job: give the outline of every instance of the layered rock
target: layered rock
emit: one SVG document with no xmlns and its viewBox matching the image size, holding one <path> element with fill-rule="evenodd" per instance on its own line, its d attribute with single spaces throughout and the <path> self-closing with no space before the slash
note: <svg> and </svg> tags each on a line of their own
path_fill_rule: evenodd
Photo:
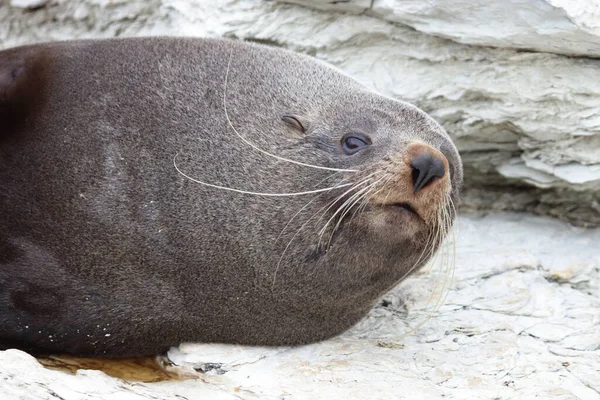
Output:
<svg viewBox="0 0 600 400">
<path fill-rule="evenodd" d="M 416 30 L 435 36 L 447 38 L 460 43 L 507 48 L 513 48 L 589 57 L 600 57 L 600 8 L 596 0 L 440 0 L 433 1 L 413 0 L 351 0 L 343 1 L 333 0 L 280 0 L 288 3 L 292 3 L 329 11 L 343 11 L 358 14 L 371 15 L 412 27 Z"/>
<path fill-rule="evenodd" d="M 590 58 L 600 56 L 600 10 L 596 1 L 539 0 L 524 2 L 516 0 L 421 1 L 387 0 L 335 2 L 328 0 L 289 0 L 293 2 L 325 10 L 362 14 L 355 19 L 365 20 L 367 15 L 402 23 L 387 34 L 379 31 L 385 38 L 367 40 L 377 29 L 356 26 L 356 31 L 363 29 L 364 34 L 362 43 L 350 40 L 323 50 L 323 56 L 382 92 L 415 103 L 432 114 L 455 139 L 464 159 L 467 173 L 465 205 L 469 207 L 522 210 L 551 214 L 584 225 L 600 225 L 600 132 L 599 61 Z M 505 48 L 462 46 L 438 38 L 441 37 L 462 43 Z M 413 28 L 419 33 L 406 30 L 404 25 Z"/>
</svg>

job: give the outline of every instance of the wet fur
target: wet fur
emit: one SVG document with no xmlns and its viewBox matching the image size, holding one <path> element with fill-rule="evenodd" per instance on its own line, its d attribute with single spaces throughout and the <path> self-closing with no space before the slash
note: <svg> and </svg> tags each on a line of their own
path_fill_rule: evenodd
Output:
<svg viewBox="0 0 600 400">
<path fill-rule="evenodd" d="M 457 200 L 462 171 L 456 150 L 443 130 L 423 112 L 410 105 L 377 95 L 329 66 L 308 57 L 276 49 L 221 40 L 154 38 L 54 43 L 0 51 L 0 342 L 75 354 L 123 357 L 159 353 L 183 341 L 240 343 L 258 345 L 292 345 L 318 341 L 340 333 L 359 321 L 382 294 L 425 261 L 421 255 L 439 245 L 426 242 L 435 228 L 405 236 L 392 232 L 374 232 L 366 211 L 341 222 L 327 247 L 319 245 L 319 231 L 338 208 L 325 209 L 345 191 L 340 189 L 318 195 L 274 198 L 247 195 L 208 188 L 184 177 L 174 167 L 173 158 L 185 175 L 220 185 L 258 192 L 288 193 L 335 186 L 343 182 L 356 183 L 360 174 L 338 173 L 287 163 L 247 147 L 232 131 L 223 112 L 224 78 L 230 60 L 226 101 L 229 118 L 237 130 L 263 150 L 312 165 L 371 172 L 390 155 L 402 154 L 409 142 L 422 141 L 446 154 L 455 175 L 446 197 Z M 352 129 L 373 135 L 374 146 L 351 157 L 340 152 L 339 138 Z M 296 114 L 309 128 L 303 133 L 280 120 L 283 114 Z M 451 208 L 439 198 L 440 207 Z"/>
</svg>

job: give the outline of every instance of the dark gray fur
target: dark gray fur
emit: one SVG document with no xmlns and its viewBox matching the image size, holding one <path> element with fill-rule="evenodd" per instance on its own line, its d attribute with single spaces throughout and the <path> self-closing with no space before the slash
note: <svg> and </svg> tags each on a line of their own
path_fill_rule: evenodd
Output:
<svg viewBox="0 0 600 400">
<path fill-rule="evenodd" d="M 10 344 L 81 355 L 125 356 L 155 354 L 184 341 L 236 343 L 258 345 L 293 345 L 322 340 L 345 331 L 364 316 L 381 295 L 396 284 L 417 259 L 425 245 L 425 233 L 403 237 L 401 225 L 376 233 L 368 223 L 369 211 L 342 225 L 327 253 L 317 243 L 319 226 L 307 225 L 288 248 L 274 280 L 274 272 L 285 247 L 303 223 L 341 191 L 323 194 L 297 216 L 278 239 L 286 223 L 316 195 L 276 198 L 246 195 L 209 188 L 180 176 L 172 163 L 176 153 L 179 168 L 191 177 L 226 186 L 260 192 L 296 192 L 328 187 L 350 174 L 313 169 L 275 160 L 245 145 L 228 126 L 223 107 L 225 73 L 231 56 L 226 108 L 236 129 L 256 145 L 278 155 L 315 165 L 364 170 L 417 139 L 441 150 L 452 163 L 454 199 L 462 180 L 460 160 L 447 135 L 429 116 L 410 105 L 375 94 L 335 69 L 308 57 L 277 49 L 229 41 L 182 38 L 143 38 L 105 41 L 78 41 L 27 46 L 0 52 L 0 340 Z M 339 137 L 352 130 L 365 131 L 375 141 L 368 150 L 349 157 L 340 150 Z M 283 114 L 295 114 L 307 127 L 305 134 L 280 120 Z M 321 222 L 322 226 L 335 209 L 331 209 Z"/>
</svg>

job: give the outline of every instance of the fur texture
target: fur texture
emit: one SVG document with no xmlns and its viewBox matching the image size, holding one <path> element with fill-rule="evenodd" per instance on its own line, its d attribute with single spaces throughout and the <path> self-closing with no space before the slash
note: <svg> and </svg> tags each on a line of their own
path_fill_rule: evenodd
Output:
<svg viewBox="0 0 600 400">
<path fill-rule="evenodd" d="M 440 209 L 454 217 L 450 200 L 457 201 L 462 172 L 459 156 L 444 130 L 423 112 L 410 105 L 378 95 L 333 68 L 312 58 L 277 49 L 231 41 L 182 38 L 140 38 L 43 44 L 0 51 L 0 339 L 6 343 L 75 354 L 118 357 L 161 353 L 183 341 L 239 343 L 258 345 L 293 345 L 322 340 L 345 331 L 364 316 L 380 296 L 419 266 L 440 243 L 428 239 L 440 226 Z M 307 195 L 272 197 L 237 193 L 208 187 L 180 175 L 173 160 L 183 174 L 198 180 L 251 192 L 288 193 L 308 191 L 366 179 L 376 189 L 359 210 L 356 205 L 333 232 L 341 214 L 334 215 L 350 186 Z M 408 163 L 415 145 L 440 155 L 452 173 L 418 193 L 412 193 Z M 371 145 L 353 155 L 345 154 L 340 142 L 347 133 L 360 132 L 373 140 Z M 304 163 L 357 172 L 338 172 L 298 165 L 271 157 L 242 142 L 227 122 L 224 106 L 236 131 L 264 151 Z M 408 203 L 421 217 L 402 211 L 385 205 Z M 303 128 L 283 120 L 282 115 L 293 115 Z"/>
</svg>

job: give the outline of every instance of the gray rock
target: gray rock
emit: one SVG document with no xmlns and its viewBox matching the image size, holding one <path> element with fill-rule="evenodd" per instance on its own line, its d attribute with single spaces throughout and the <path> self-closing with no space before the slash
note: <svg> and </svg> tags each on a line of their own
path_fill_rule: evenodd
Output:
<svg viewBox="0 0 600 400">
<path fill-rule="evenodd" d="M 48 2 L 48 0 L 10 0 L 10 4 L 12 7 L 28 9 L 36 9 L 45 6 Z"/>
<path fill-rule="evenodd" d="M 600 56 L 600 8 L 597 0 L 440 0 L 433 1 L 409 0 L 279 0 L 283 2 L 298 4 L 322 10 L 361 13 L 404 24 L 424 33 L 451 39 L 460 43 L 507 48 L 514 48 L 564 54 L 595 57 Z"/>
</svg>

